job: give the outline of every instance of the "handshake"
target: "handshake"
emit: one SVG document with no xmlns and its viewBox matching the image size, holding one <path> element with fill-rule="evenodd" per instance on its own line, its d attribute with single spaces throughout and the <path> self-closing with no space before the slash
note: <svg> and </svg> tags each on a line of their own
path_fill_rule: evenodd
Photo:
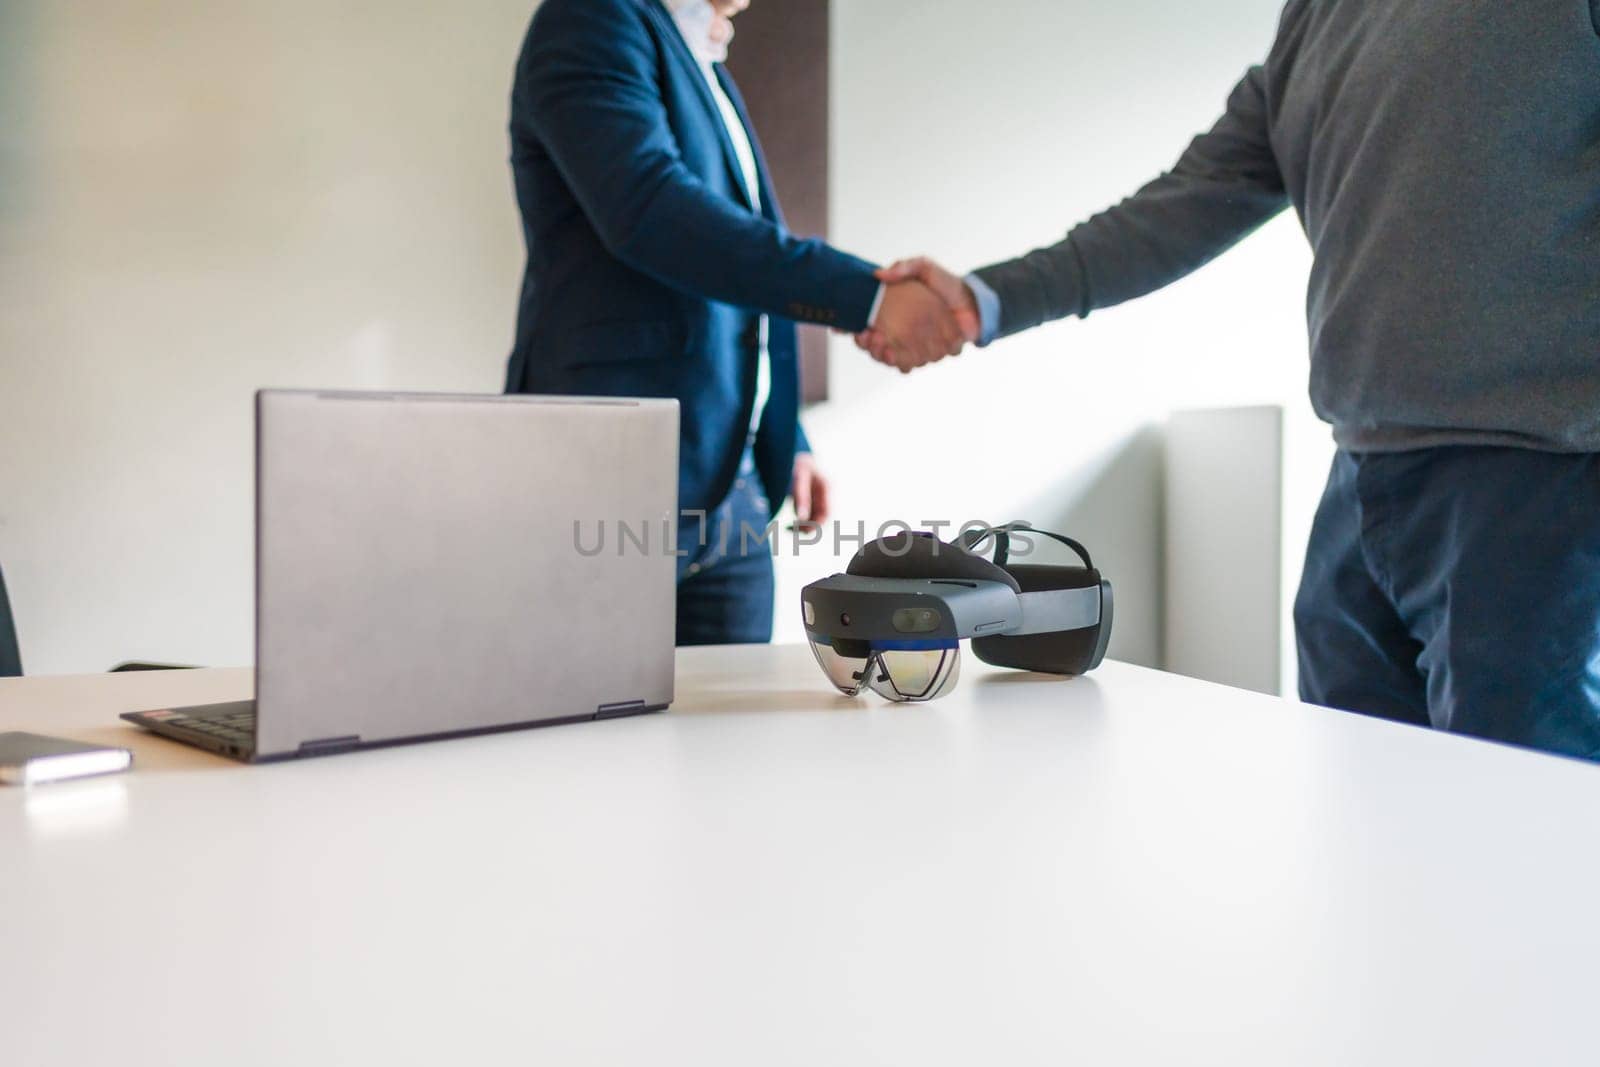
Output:
<svg viewBox="0 0 1600 1067">
<path fill-rule="evenodd" d="M 980 338 L 981 320 L 976 300 L 966 282 L 928 259 L 917 258 L 900 261 L 876 273 L 886 288 L 876 317 L 867 330 L 855 336 L 856 345 L 878 361 L 905 373 L 948 356 L 959 355 L 966 345 Z"/>
</svg>

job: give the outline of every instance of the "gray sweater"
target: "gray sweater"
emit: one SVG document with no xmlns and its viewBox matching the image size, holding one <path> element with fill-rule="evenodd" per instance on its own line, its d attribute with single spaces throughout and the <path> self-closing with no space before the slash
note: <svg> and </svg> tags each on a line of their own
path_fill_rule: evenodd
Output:
<svg viewBox="0 0 1600 1067">
<path fill-rule="evenodd" d="M 1292 203 L 1315 251 L 1308 296 L 1312 404 L 1346 450 L 1387 451 L 1450 444 L 1500 444 L 1555 451 L 1600 451 L 1600 0 L 1290 0 L 1266 63 L 1247 72 L 1214 129 L 1196 138 L 1175 167 L 1130 198 L 1073 229 L 1061 244 L 976 272 L 1000 296 L 1002 336 L 1066 315 L 1083 315 L 1151 292 L 1203 266 Z"/>
</svg>

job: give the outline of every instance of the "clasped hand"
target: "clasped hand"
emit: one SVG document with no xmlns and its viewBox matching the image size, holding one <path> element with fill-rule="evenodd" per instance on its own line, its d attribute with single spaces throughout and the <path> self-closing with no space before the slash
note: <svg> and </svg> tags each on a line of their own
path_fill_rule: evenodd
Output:
<svg viewBox="0 0 1600 1067">
<path fill-rule="evenodd" d="M 856 345 L 878 361 L 894 367 L 905 373 L 948 356 L 958 355 L 967 344 L 979 340 L 980 316 L 974 297 L 964 281 L 927 258 L 905 259 L 876 272 L 886 288 L 878 314 L 869 329 L 855 336 Z"/>
</svg>

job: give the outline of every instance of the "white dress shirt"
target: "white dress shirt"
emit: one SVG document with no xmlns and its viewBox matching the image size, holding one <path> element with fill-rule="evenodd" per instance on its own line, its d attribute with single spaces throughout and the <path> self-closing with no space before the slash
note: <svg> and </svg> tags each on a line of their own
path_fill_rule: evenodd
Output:
<svg viewBox="0 0 1600 1067">
<path fill-rule="evenodd" d="M 735 152 L 744 186 L 753 211 L 758 214 L 762 211 L 759 175 L 755 154 L 749 134 L 740 118 L 737 110 L 720 83 L 711 57 L 721 55 L 721 50 L 708 39 L 711 9 L 708 0 L 663 0 L 691 52 L 695 56 L 709 87 Z M 758 323 L 759 339 L 756 391 L 750 426 L 752 436 L 758 427 L 771 391 L 771 365 L 768 341 L 769 332 L 767 316 L 761 315 Z"/>
</svg>

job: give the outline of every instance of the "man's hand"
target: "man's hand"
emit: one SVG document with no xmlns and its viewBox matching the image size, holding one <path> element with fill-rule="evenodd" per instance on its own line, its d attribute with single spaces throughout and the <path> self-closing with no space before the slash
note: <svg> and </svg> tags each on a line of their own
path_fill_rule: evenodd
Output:
<svg viewBox="0 0 1600 1067">
<path fill-rule="evenodd" d="M 830 515 L 828 482 L 817 469 L 811 453 L 798 453 L 794 461 L 791 493 L 798 523 L 804 526 L 816 526 L 826 521 Z"/>
<path fill-rule="evenodd" d="M 946 306 L 965 343 L 976 342 L 981 335 L 981 318 L 975 297 L 963 280 L 926 257 L 916 257 L 900 261 L 878 271 L 877 277 L 894 291 L 895 287 L 911 282 L 919 282 L 933 292 Z M 897 366 L 904 372 L 922 363 L 907 366 L 898 358 L 891 338 L 875 322 L 872 327 L 855 337 L 857 345 L 877 360 Z M 958 350 L 946 354 L 958 354 Z"/>
<path fill-rule="evenodd" d="M 907 278 L 887 284 L 878 315 L 867 332 L 875 339 L 873 346 L 863 346 L 878 360 L 897 367 L 904 373 L 950 355 L 959 354 L 967 339 L 946 301 L 919 280 Z"/>
</svg>

